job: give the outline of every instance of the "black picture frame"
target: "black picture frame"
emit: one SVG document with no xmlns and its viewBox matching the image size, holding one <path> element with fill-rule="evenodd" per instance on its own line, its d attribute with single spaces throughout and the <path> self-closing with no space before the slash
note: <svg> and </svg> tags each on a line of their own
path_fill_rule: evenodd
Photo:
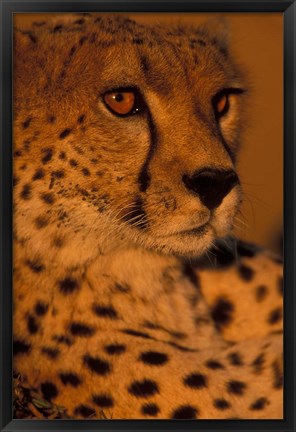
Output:
<svg viewBox="0 0 296 432">
<path fill-rule="evenodd" d="M 152 0 L 148 1 L 126 0 L 50 1 L 30 0 L 0 0 L 1 14 L 1 69 L 2 73 L 1 88 L 2 92 L 1 103 L 1 142 L 0 165 L 1 177 L 0 208 L 1 212 L 0 239 L 0 266 L 1 280 L 0 303 L 1 311 L 0 344 L 0 372 L 1 376 L 0 387 L 0 419 L 1 431 L 22 431 L 55 430 L 90 431 L 94 430 L 107 431 L 140 430 L 144 432 L 152 430 L 165 431 L 207 430 L 212 431 L 292 431 L 296 431 L 295 366 L 296 362 L 295 315 L 295 271 L 296 267 L 295 252 L 296 239 L 295 222 L 296 218 L 295 203 L 296 150 L 294 146 L 296 142 L 295 129 L 295 103 L 296 99 L 295 82 L 296 25 L 296 3 L 291 0 L 185 0 Z M 176 421 L 166 420 L 78 420 L 15 420 L 12 416 L 12 150 L 12 15 L 21 12 L 179 12 L 282 12 L 284 17 L 284 235 L 284 266 L 285 284 L 284 305 L 285 309 L 284 320 L 284 368 L 285 372 L 284 389 L 284 420 L 180 420 Z"/>
</svg>

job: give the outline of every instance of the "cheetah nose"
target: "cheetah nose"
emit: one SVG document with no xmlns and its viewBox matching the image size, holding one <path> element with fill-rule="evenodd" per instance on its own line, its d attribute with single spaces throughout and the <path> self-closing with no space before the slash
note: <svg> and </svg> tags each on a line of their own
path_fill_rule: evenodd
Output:
<svg viewBox="0 0 296 432">
<path fill-rule="evenodd" d="M 191 176 L 184 174 L 182 179 L 187 189 L 199 196 L 202 203 L 211 210 L 216 208 L 220 205 L 224 198 L 239 182 L 238 177 L 234 170 L 227 170 L 207 168 L 199 171 Z"/>
</svg>

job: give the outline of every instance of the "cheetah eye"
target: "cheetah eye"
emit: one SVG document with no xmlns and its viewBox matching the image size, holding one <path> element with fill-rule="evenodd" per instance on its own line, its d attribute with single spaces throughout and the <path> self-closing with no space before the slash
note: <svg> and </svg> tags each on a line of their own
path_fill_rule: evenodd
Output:
<svg viewBox="0 0 296 432">
<path fill-rule="evenodd" d="M 142 110 L 142 105 L 139 94 L 133 89 L 117 89 L 108 92 L 104 94 L 103 99 L 107 107 L 111 112 L 120 116 L 126 116 L 135 114 Z"/>
<path fill-rule="evenodd" d="M 216 119 L 219 119 L 227 114 L 230 109 L 231 105 L 230 101 L 231 99 L 231 95 L 233 95 L 243 93 L 244 89 L 234 88 L 228 88 L 230 89 L 225 89 L 216 94 L 213 98 L 212 101 L 213 108 Z"/>
<path fill-rule="evenodd" d="M 219 117 L 221 117 L 227 113 L 229 109 L 229 98 L 227 94 L 223 94 L 217 101 L 215 106 L 216 114 Z"/>
</svg>

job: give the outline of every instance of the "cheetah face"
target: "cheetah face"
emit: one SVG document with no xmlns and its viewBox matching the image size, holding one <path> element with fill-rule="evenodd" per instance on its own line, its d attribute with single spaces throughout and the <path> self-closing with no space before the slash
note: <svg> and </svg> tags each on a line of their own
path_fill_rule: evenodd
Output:
<svg viewBox="0 0 296 432">
<path fill-rule="evenodd" d="M 237 98 L 242 90 L 238 88 L 223 89 L 213 96 L 209 95 L 209 105 L 205 116 L 206 122 L 194 111 L 199 92 L 191 97 L 188 89 L 182 87 L 182 79 L 174 89 L 173 81 L 166 94 L 150 89 L 148 77 L 148 84 L 136 81 L 123 82 L 118 88 L 111 84 L 111 90 L 103 91 L 99 101 L 99 109 L 112 130 L 117 131 L 118 146 L 117 151 L 121 155 L 118 175 L 109 172 L 116 189 L 112 192 L 114 202 L 120 203 L 115 210 L 117 221 L 128 235 L 145 245 L 166 252 L 186 254 L 196 254 L 204 251 L 215 237 L 228 234 L 240 200 L 240 191 L 239 180 L 233 165 L 234 157 L 233 149 L 228 147 L 221 132 L 233 114 L 230 101 Z M 124 154 L 119 146 L 124 143 Z M 118 161 L 114 159 L 112 166 Z"/>
<path fill-rule="evenodd" d="M 46 46 L 42 52 L 35 47 L 30 52 L 32 58 L 28 60 L 28 48 L 22 50 L 16 72 L 30 61 L 35 68 L 33 84 L 28 75 L 22 76 L 18 94 L 20 99 L 25 90 L 30 91 L 30 98 L 26 98 L 29 126 L 24 129 L 24 118 L 19 122 L 24 134 L 34 123 L 39 133 L 38 139 L 31 143 L 25 154 L 31 178 L 42 172 L 35 198 L 50 206 L 46 216 L 63 236 L 91 237 L 93 244 L 129 242 L 166 253 L 191 256 L 203 253 L 216 237 L 227 235 L 231 229 L 241 198 L 240 184 L 234 165 L 237 152 L 244 92 L 240 76 L 225 47 L 205 29 L 191 29 L 187 31 L 163 27 L 151 32 L 139 24 L 120 18 L 114 19 L 102 18 L 97 22 L 92 18 L 82 26 L 81 32 L 61 32 L 53 38 L 54 53 L 50 63 L 46 59 Z M 40 215 L 40 204 L 26 203 L 25 213 L 36 220 Z M 34 110 L 33 96 L 34 92 L 40 107 Z M 62 58 L 64 62 L 58 67 L 52 63 Z M 36 178 L 30 194 L 34 195 L 37 185 Z M 43 130 L 42 126 L 45 121 L 48 128 Z"/>
</svg>

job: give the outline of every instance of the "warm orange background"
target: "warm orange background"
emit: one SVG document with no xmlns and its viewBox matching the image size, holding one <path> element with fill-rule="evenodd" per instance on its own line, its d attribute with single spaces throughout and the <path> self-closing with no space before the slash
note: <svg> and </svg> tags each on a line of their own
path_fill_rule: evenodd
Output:
<svg viewBox="0 0 296 432">
<path fill-rule="evenodd" d="M 248 72 L 252 89 L 249 104 L 249 116 L 239 162 L 239 171 L 245 194 L 241 217 L 246 225 L 240 227 L 237 232 L 240 237 L 278 251 L 282 227 L 283 201 L 283 15 L 279 13 L 228 13 L 223 15 L 228 20 L 230 33 L 230 45 L 240 62 Z M 142 22 L 154 23 L 183 21 L 197 24 L 220 14 L 215 13 L 165 14 L 146 14 L 128 14 L 129 16 Z M 15 24 L 20 27 L 25 28 L 34 20 L 44 19 L 44 14 L 16 14 L 15 19 Z"/>
</svg>

